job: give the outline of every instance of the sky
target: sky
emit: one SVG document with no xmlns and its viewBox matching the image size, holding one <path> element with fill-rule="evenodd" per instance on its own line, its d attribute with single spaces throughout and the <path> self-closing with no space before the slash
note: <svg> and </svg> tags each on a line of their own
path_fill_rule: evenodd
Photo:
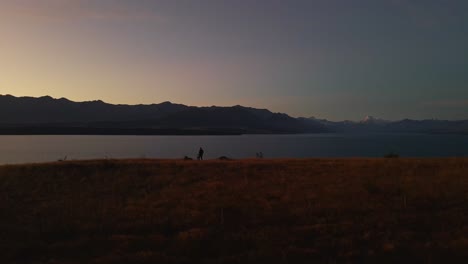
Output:
<svg viewBox="0 0 468 264">
<path fill-rule="evenodd" d="M 166 101 L 199 106 L 218 106 L 242 105 L 268 109 L 297 116 L 324 118 L 332 120 L 359 120 L 368 115 L 393 120 L 406 118 L 423 119 L 468 119 L 468 15 L 468 0 L 189 0 L 0 0 L 0 94 L 11 94 L 17 96 L 40 96 L 65 97 L 75 101 L 99 100 L 120 104 L 148 104 Z"/>
</svg>

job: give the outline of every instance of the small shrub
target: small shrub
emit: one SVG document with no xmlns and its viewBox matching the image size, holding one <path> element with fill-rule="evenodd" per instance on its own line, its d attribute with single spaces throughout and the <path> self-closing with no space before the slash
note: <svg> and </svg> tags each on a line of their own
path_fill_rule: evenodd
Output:
<svg viewBox="0 0 468 264">
<path fill-rule="evenodd" d="M 393 152 L 389 152 L 391 153 L 387 153 L 386 155 L 383 156 L 386 158 L 399 158 L 399 155 Z"/>
<path fill-rule="evenodd" d="M 363 186 L 364 188 L 369 194 L 374 195 L 379 194 L 383 191 L 382 190 L 376 183 L 376 182 L 369 179 L 368 181 L 364 182 Z"/>
</svg>

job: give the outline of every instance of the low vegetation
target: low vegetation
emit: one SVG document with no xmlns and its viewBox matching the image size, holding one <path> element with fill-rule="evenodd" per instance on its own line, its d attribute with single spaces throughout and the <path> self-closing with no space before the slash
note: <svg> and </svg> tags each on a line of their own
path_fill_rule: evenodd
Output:
<svg viewBox="0 0 468 264">
<path fill-rule="evenodd" d="M 382 263 L 412 262 L 416 263 L 465 262 L 468 252 L 468 159 L 381 159 L 228 160 L 199 161 L 185 160 L 124 160 L 66 161 L 48 164 L 0 166 L 0 263 L 307 263 L 375 262 Z"/>
<path fill-rule="evenodd" d="M 383 157 L 388 158 L 399 158 L 399 155 L 393 152 L 389 152 L 391 153 L 388 153 Z"/>
</svg>

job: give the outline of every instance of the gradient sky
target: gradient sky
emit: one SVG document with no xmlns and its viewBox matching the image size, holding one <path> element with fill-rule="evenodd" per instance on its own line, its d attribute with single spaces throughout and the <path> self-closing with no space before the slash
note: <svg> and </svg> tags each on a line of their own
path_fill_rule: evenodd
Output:
<svg viewBox="0 0 468 264">
<path fill-rule="evenodd" d="M 240 104 L 289 113 L 294 116 L 313 116 L 335 120 L 357 120 L 369 115 L 390 119 L 413 118 L 468 119 L 468 0 L 196 0 L 0 0 L 0 94 L 64 97 L 78 101 L 100 99 L 112 103 L 138 104 L 168 101 L 199 106 Z"/>
</svg>

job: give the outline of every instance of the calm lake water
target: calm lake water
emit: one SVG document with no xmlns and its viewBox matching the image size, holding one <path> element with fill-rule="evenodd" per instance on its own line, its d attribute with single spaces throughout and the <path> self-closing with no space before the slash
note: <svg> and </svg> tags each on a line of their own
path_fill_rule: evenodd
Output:
<svg viewBox="0 0 468 264">
<path fill-rule="evenodd" d="M 300 135 L 253 135 L 231 136 L 0 136 L 0 164 L 40 162 L 55 161 L 66 156 L 70 159 L 123 158 L 181 158 L 186 155 L 195 158 L 200 145 L 205 149 L 205 158 L 209 159 L 224 156 L 235 158 L 242 158 L 255 157 L 255 153 L 263 151 L 265 158 L 274 158 L 289 157 L 294 158 L 317 157 L 381 157 L 390 152 L 394 152 L 403 157 L 431 157 L 468 156 L 468 135 L 442 135 L 408 134 L 302 134 Z"/>
</svg>

